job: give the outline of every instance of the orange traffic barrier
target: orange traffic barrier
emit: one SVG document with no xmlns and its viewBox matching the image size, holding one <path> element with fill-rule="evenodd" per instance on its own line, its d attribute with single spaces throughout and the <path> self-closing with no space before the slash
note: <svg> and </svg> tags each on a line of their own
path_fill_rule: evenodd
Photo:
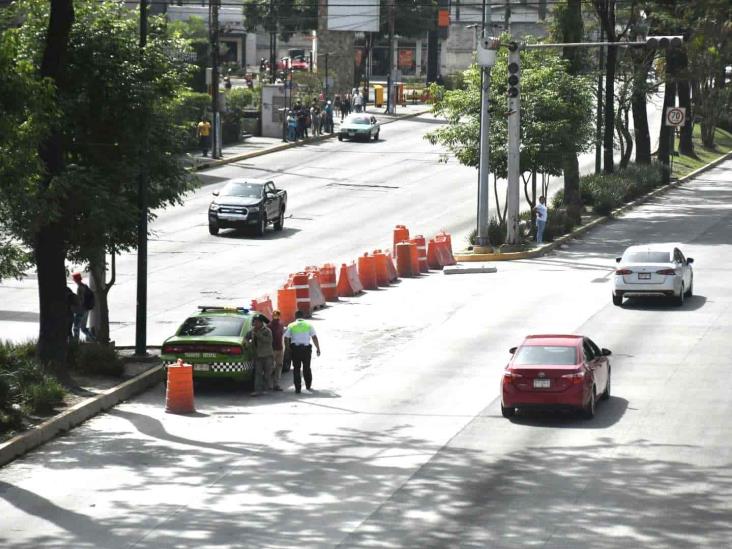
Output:
<svg viewBox="0 0 732 549">
<path fill-rule="evenodd" d="M 310 291 L 309 274 L 305 272 L 299 272 L 292 275 L 292 281 L 290 285 L 296 291 L 296 297 L 297 309 L 303 312 L 306 317 L 311 317 Z"/>
<path fill-rule="evenodd" d="M 428 252 L 427 256 L 429 268 L 433 269 L 437 269 L 441 270 L 444 266 L 443 259 L 443 255 L 440 249 L 438 243 L 434 239 L 430 239 L 428 245 Z"/>
<path fill-rule="evenodd" d="M 273 307 L 271 299 L 269 295 L 265 295 L 258 298 L 251 300 L 251 309 L 262 314 L 269 319 L 273 318 L 272 317 Z"/>
<path fill-rule="evenodd" d="M 386 254 L 386 262 L 388 277 L 389 282 L 395 282 L 398 278 L 398 273 L 392 257 L 391 253 L 387 252 Z"/>
<path fill-rule="evenodd" d="M 352 297 L 363 292 L 363 287 L 358 276 L 357 269 L 355 263 L 351 263 L 350 265 L 342 264 L 340 271 L 337 288 L 339 297 Z"/>
<path fill-rule="evenodd" d="M 278 289 L 277 296 L 277 302 L 281 315 L 281 321 L 285 326 L 295 320 L 295 313 L 297 309 L 297 302 L 296 289 L 286 286 Z"/>
<path fill-rule="evenodd" d="M 419 254 L 418 249 L 419 241 L 415 239 L 410 239 L 409 242 L 414 246 L 410 248 L 411 269 L 412 269 L 413 276 L 418 276 L 420 273 Z"/>
<path fill-rule="evenodd" d="M 412 267 L 412 262 L 411 258 L 413 249 L 415 248 L 414 244 L 407 242 L 401 242 L 396 245 L 397 271 L 399 277 L 411 277 L 415 274 Z"/>
<path fill-rule="evenodd" d="M 416 235 L 410 240 L 416 243 L 417 248 L 419 267 L 419 272 L 429 272 L 427 253 L 427 249 L 426 240 L 424 236 L 420 235 Z"/>
<path fill-rule="evenodd" d="M 169 413 L 183 414 L 195 412 L 194 401 L 193 376 L 193 367 L 189 364 L 184 364 L 182 359 L 178 359 L 176 364 L 171 364 L 167 366 L 166 407 L 165 411 Z"/>
<path fill-rule="evenodd" d="M 334 264 L 324 264 L 320 269 L 320 285 L 326 301 L 337 301 L 338 299 L 336 268 Z"/>
<path fill-rule="evenodd" d="M 396 247 L 399 242 L 408 241 L 409 239 L 409 231 L 406 226 L 402 225 L 397 225 L 394 230 L 393 235 L 393 247 L 392 252 L 396 257 Z"/>
<path fill-rule="evenodd" d="M 380 250 L 375 250 L 373 254 L 375 265 L 376 278 L 378 286 L 384 287 L 389 285 L 390 280 L 387 263 L 387 255 Z"/>
<path fill-rule="evenodd" d="M 358 275 L 364 289 L 369 290 L 373 290 L 378 289 L 376 274 L 375 258 L 366 253 L 364 255 L 358 258 Z"/>
<path fill-rule="evenodd" d="M 310 307 L 311 311 L 325 307 L 326 301 L 319 282 L 319 272 L 309 272 L 308 277 Z"/>
<path fill-rule="evenodd" d="M 452 251 L 451 239 L 449 234 L 442 232 L 435 236 L 436 242 L 441 245 L 444 251 L 446 259 L 445 265 L 455 265 L 456 263 Z"/>
</svg>

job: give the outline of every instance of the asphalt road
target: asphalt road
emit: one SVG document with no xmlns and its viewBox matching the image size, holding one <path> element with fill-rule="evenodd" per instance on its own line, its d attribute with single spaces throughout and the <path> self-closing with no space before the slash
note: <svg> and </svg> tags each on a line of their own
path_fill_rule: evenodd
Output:
<svg viewBox="0 0 732 549">
<path fill-rule="evenodd" d="M 732 439 L 728 422 L 732 410 L 727 379 L 732 328 L 732 160 L 589 234 L 547 257 L 498 265 L 498 273 L 452 276 L 433 273 L 320 310 L 315 321 L 324 352 L 314 363 L 314 392 L 296 395 L 291 391 L 253 399 L 234 388 L 209 387 L 197 392 L 196 416 L 165 415 L 161 385 L 0 470 L 0 546 L 16 548 L 329 547 L 651 548 L 728 547 L 732 534 Z M 500 375 L 511 348 L 527 333 L 584 333 L 612 351 L 613 393 L 591 422 L 566 414 L 528 414 L 510 421 L 501 417 L 498 400 Z M 610 304 L 610 283 L 615 257 L 631 242 L 677 241 L 695 261 L 695 295 L 680 308 L 658 300 L 637 300 L 622 309 Z"/>
<path fill-rule="evenodd" d="M 454 247 L 464 247 L 466 237 L 475 225 L 477 171 L 446 157 L 444 149 L 430 145 L 422 136 L 444 123 L 429 114 L 384 125 L 380 142 L 339 142 L 334 140 L 303 146 L 210 170 L 200 175 L 203 186 L 185 199 L 184 205 L 159 212 L 149 244 L 148 295 L 148 344 L 159 346 L 200 303 L 248 306 L 251 299 L 267 293 L 274 295 L 290 274 L 310 265 L 349 262 L 368 251 L 389 246 L 394 225 L 405 224 L 415 233 L 430 237 L 442 229 L 454 234 Z M 275 233 L 270 229 L 262 239 L 248 233 L 228 230 L 215 237 L 207 233 L 207 210 L 212 192 L 221 188 L 226 180 L 236 177 L 270 178 L 289 192 L 288 215 L 283 233 Z M 38 337 L 38 301 L 35 275 L 31 272 L 23 281 L 5 280 L 0 285 L 0 329 L 6 339 L 20 340 Z M 136 253 L 126 253 L 117 258 L 117 281 L 109 294 L 111 338 L 119 345 L 135 344 Z M 594 152 L 581 156 L 581 171 L 588 173 L 594 169 Z M 659 110 L 649 103 L 649 116 L 655 136 Z M 553 178 L 549 188 L 561 188 L 562 178 Z M 491 195 L 491 211 L 495 210 L 496 199 Z M 501 183 L 499 193 L 502 201 L 505 187 Z"/>
</svg>

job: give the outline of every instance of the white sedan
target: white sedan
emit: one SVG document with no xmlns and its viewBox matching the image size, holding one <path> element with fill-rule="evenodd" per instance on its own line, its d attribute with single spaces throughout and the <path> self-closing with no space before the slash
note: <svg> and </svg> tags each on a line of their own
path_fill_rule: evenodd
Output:
<svg viewBox="0 0 732 549">
<path fill-rule="evenodd" d="M 612 298 L 613 304 L 621 307 L 624 297 L 653 296 L 664 296 L 671 297 L 677 305 L 682 305 L 686 296 L 690 297 L 693 293 L 694 274 L 692 268 L 693 258 L 685 258 L 679 247 L 672 244 L 649 244 L 628 247 L 621 257 L 615 258 L 618 265 L 614 275 Z"/>
</svg>

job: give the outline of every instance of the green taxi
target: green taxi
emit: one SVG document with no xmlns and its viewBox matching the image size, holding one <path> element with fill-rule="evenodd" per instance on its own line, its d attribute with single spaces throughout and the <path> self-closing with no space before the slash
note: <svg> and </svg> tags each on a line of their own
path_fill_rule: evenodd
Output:
<svg viewBox="0 0 732 549">
<path fill-rule="evenodd" d="M 166 366 L 177 362 L 179 358 L 193 366 L 193 379 L 212 378 L 228 378 L 240 381 L 252 381 L 254 371 L 252 348 L 246 340 L 246 334 L 251 330 L 252 320 L 256 314 L 244 308 L 232 308 L 213 306 L 199 306 L 199 312 L 187 318 L 178 329 L 175 335 L 164 340 L 161 351 L 161 360 Z"/>
</svg>

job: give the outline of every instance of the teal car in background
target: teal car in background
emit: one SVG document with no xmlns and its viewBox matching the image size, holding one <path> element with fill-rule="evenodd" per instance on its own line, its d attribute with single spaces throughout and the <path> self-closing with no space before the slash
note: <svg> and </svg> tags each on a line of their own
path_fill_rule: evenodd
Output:
<svg viewBox="0 0 732 549">
<path fill-rule="evenodd" d="M 375 141 L 379 139 L 380 125 L 373 115 L 362 113 L 356 113 L 347 116 L 340 126 L 338 136 L 339 141 L 346 139 L 355 139 L 370 140 L 372 137 Z"/>
<path fill-rule="evenodd" d="M 175 363 L 180 359 L 193 366 L 193 379 L 214 378 L 227 378 L 239 381 L 248 382 L 253 380 L 254 367 L 253 362 L 253 350 L 246 340 L 246 334 L 251 330 L 252 320 L 257 313 L 244 308 L 236 308 L 199 306 L 199 312 L 187 318 L 178 329 L 175 335 L 166 339 L 163 344 L 161 352 L 161 359 L 166 366 Z"/>
</svg>

